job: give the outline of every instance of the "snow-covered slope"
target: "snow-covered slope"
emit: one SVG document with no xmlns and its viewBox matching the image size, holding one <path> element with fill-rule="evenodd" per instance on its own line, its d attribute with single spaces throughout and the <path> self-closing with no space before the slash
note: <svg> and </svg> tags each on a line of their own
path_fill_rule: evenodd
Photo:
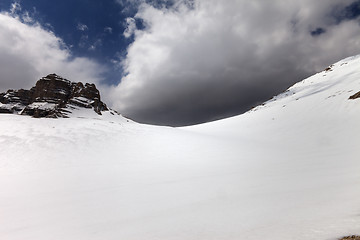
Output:
<svg viewBox="0 0 360 240">
<path fill-rule="evenodd" d="M 360 91 L 360 57 L 356 56 L 336 63 L 331 70 L 317 74 L 293 86 L 286 92 L 245 114 L 216 122 L 183 128 L 154 127 L 135 123 L 116 115 L 107 114 L 100 116 L 74 117 L 67 119 L 34 119 L 26 116 L 0 115 L 0 239 L 13 240 L 64 240 L 119 240 L 191 240 L 284 239 L 305 240 L 336 239 L 342 236 L 360 232 L 360 140 L 357 135 L 360 130 L 360 99 L 348 100 L 350 96 Z"/>
</svg>

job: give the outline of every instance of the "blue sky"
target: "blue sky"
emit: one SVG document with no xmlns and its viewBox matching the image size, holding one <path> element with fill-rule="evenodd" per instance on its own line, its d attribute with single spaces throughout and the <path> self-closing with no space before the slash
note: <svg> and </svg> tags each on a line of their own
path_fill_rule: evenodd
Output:
<svg viewBox="0 0 360 240">
<path fill-rule="evenodd" d="M 122 73 L 118 68 L 113 68 L 111 62 L 126 54 L 126 47 L 132 40 L 124 37 L 123 33 L 126 27 L 126 18 L 135 14 L 136 9 L 132 8 L 127 8 L 113 0 L 103 1 L 99 1 L 79 0 L 75 1 L 66 0 L 60 1 L 32 0 L 30 1 L 17 1 L 20 3 L 22 12 L 26 11 L 46 28 L 50 29 L 70 47 L 73 54 L 77 56 L 83 56 L 96 59 L 98 61 L 105 64 L 110 68 L 106 75 L 106 81 L 111 84 L 118 83 L 121 79 L 118 75 Z M 0 9 L 5 11 L 11 9 L 12 0 L 0 0 Z"/>
<path fill-rule="evenodd" d="M 239 114 L 279 93 L 296 82 L 323 69 L 327 66 L 343 58 L 360 53 L 360 0 L 295 1 L 241 0 L 120 0 L 94 1 L 86 0 L 60 1 L 30 0 L 24 1 L 0 0 L 0 90 L 31 87 L 38 78 L 54 72 L 73 81 L 94 82 L 101 89 L 103 98 L 111 107 L 140 122 L 178 126 L 204 122 Z"/>
</svg>

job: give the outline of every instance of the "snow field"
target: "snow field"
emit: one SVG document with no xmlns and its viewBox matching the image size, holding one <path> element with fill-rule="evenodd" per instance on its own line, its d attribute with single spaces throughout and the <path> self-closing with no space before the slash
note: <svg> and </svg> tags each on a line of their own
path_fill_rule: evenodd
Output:
<svg viewBox="0 0 360 240">
<path fill-rule="evenodd" d="M 335 63 L 330 72 L 322 72 L 295 85 L 287 92 L 261 106 L 240 116 L 205 124 L 182 128 L 158 127 L 138 124 L 121 117 L 108 114 L 96 116 L 89 112 L 78 111 L 69 119 L 34 119 L 29 117 L 12 115 L 0 115 L 0 239 L 13 240 L 71 239 L 82 240 L 163 240 L 233 240 L 237 239 L 256 240 L 260 239 L 277 240 L 286 239 L 303 240 L 336 239 L 342 236 L 359 233 L 360 227 L 360 155 L 358 134 L 360 130 L 360 100 L 348 100 L 349 96 L 360 90 L 360 57 L 354 57 Z"/>
</svg>

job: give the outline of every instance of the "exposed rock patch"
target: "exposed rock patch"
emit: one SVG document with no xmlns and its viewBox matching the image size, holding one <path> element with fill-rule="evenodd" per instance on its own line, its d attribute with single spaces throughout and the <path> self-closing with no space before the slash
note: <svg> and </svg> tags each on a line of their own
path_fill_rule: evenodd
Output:
<svg viewBox="0 0 360 240">
<path fill-rule="evenodd" d="M 350 236 L 347 236 L 340 239 L 341 240 L 360 240 L 360 236 L 354 235 Z"/>
<path fill-rule="evenodd" d="M 348 98 L 350 99 L 355 99 L 360 98 L 360 91 L 358 92 L 353 95 Z"/>
<path fill-rule="evenodd" d="M 335 66 L 334 65 L 330 65 L 330 66 L 323 70 L 326 72 L 333 71 L 333 69 L 331 69 Z"/>
<path fill-rule="evenodd" d="M 4 93 L 0 93 L 0 113 L 17 113 L 23 115 L 28 115 L 39 118 L 40 117 L 48 117 L 52 118 L 63 117 L 67 117 L 72 110 L 76 108 L 91 108 L 100 116 L 102 111 L 108 111 L 107 105 L 100 100 L 100 93 L 94 84 L 86 83 L 84 86 L 82 82 L 74 83 L 55 74 L 49 74 L 48 76 L 44 77 L 37 81 L 36 85 L 29 90 L 19 89 L 21 90 L 9 90 Z"/>
</svg>

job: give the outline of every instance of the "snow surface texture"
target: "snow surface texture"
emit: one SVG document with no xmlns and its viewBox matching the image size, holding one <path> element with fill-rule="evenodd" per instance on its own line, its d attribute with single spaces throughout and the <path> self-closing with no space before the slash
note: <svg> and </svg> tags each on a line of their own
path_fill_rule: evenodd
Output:
<svg viewBox="0 0 360 240">
<path fill-rule="evenodd" d="M 156 127 L 134 123 L 120 116 L 107 113 L 100 116 L 90 110 L 77 111 L 71 119 L 36 119 L 26 116 L 0 115 L 0 239 L 13 240 L 185 240 L 256 240 L 262 239 L 273 240 L 308 240 L 335 239 L 360 232 L 360 139 L 357 134 L 360 130 L 360 99 L 348 100 L 349 96 L 360 90 L 360 56 L 337 62 L 330 71 L 322 72 L 295 85 L 287 91 L 264 104 L 240 116 L 196 126 L 181 128 Z"/>
</svg>

